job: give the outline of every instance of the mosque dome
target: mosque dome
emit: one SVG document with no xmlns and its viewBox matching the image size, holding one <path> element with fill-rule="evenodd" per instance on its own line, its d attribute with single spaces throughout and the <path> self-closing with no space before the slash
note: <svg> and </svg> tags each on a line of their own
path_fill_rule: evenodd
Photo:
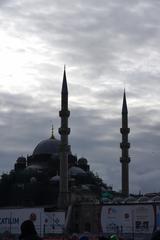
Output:
<svg viewBox="0 0 160 240">
<path fill-rule="evenodd" d="M 154 196 L 151 200 L 151 201 L 156 202 L 160 202 L 160 196 Z"/>
<path fill-rule="evenodd" d="M 33 152 L 33 155 L 50 154 L 51 155 L 58 155 L 60 151 L 60 140 L 55 139 L 53 136 L 51 138 L 41 141 L 35 148 Z"/>
<path fill-rule="evenodd" d="M 58 175 L 53 176 L 50 180 L 52 182 L 59 182 L 60 180 L 60 176 Z"/>
<path fill-rule="evenodd" d="M 27 165 L 26 170 L 28 170 L 39 171 L 44 169 L 44 166 L 33 164 L 28 166 Z"/>
<path fill-rule="evenodd" d="M 82 169 L 78 167 L 74 166 L 70 168 L 69 171 L 69 176 L 75 176 L 82 175 L 86 175 L 86 172 Z"/>
<path fill-rule="evenodd" d="M 138 201 L 139 202 L 146 202 L 150 199 L 148 197 L 144 196 L 143 196 L 139 198 Z"/>
<path fill-rule="evenodd" d="M 20 156 L 19 158 L 18 156 L 17 163 L 26 163 L 26 158 L 22 156 Z"/>
<path fill-rule="evenodd" d="M 123 198 L 119 197 L 117 197 L 113 199 L 113 203 L 122 203 L 123 202 Z"/>
<path fill-rule="evenodd" d="M 87 165 L 87 159 L 83 157 L 81 157 L 80 159 L 79 157 L 78 164 L 83 165 Z"/>
<path fill-rule="evenodd" d="M 124 201 L 126 203 L 130 203 L 136 201 L 136 198 L 132 196 L 127 197 Z"/>
</svg>

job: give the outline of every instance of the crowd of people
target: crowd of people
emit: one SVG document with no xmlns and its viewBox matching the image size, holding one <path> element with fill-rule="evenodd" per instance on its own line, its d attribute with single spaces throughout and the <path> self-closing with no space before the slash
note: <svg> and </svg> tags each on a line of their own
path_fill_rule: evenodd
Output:
<svg viewBox="0 0 160 240">
<path fill-rule="evenodd" d="M 101 236 L 97 238 L 99 239 L 97 240 L 125 240 L 124 238 L 120 237 L 119 237 L 115 234 L 112 235 L 108 237 Z M 73 233 L 71 240 L 90 240 L 88 236 L 84 236 L 80 237 L 78 235 L 74 234 Z M 160 230 L 158 230 L 154 232 L 153 233 L 150 240 L 160 240 Z"/>
<path fill-rule="evenodd" d="M 33 222 L 30 220 L 25 220 L 21 225 L 21 233 L 18 240 L 41 240 L 44 238 L 42 238 L 38 235 Z M 90 235 L 89 233 L 85 233 L 81 235 L 75 233 L 70 236 L 63 239 L 72 240 L 90 240 Z M 115 234 L 113 234 L 108 237 L 102 236 L 98 236 L 97 235 L 96 240 L 126 240 L 123 238 L 119 237 Z M 158 230 L 153 233 L 151 239 L 149 240 L 160 240 L 160 230 Z M 14 239 L 12 237 L 8 235 L 9 236 L 4 236 L 4 239 L 2 240 L 10 240 Z"/>
<path fill-rule="evenodd" d="M 30 220 L 25 220 L 21 225 L 21 233 L 19 237 L 19 240 L 42 240 L 42 238 L 38 236 L 37 232 L 36 231 L 35 227 L 32 221 Z M 90 240 L 90 235 L 87 233 L 81 234 L 83 235 L 79 235 L 75 233 L 70 236 L 68 240 Z M 109 237 L 108 238 L 103 236 L 97 236 L 97 240 L 125 240 L 123 239 L 118 237 L 118 236 L 114 234 Z"/>
<path fill-rule="evenodd" d="M 36 231 L 35 227 L 32 221 L 30 220 L 25 220 L 21 225 L 21 233 L 19 237 L 19 240 L 42 240 L 42 238 L 38 236 L 37 232 Z M 69 240 L 90 240 L 90 237 L 88 233 L 85 233 L 79 236 L 79 235 L 75 233 L 73 234 L 72 234 Z M 97 240 L 125 240 L 123 239 L 118 237 L 118 236 L 114 234 L 109 237 L 108 238 L 103 236 L 97 236 Z"/>
</svg>

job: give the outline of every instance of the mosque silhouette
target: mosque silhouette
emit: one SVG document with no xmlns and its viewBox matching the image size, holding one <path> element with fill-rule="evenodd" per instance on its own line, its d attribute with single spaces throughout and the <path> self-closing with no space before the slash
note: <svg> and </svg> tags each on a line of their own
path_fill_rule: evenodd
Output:
<svg viewBox="0 0 160 240">
<path fill-rule="evenodd" d="M 1 177 L 0 186 L 0 206 L 51 206 L 58 207 L 59 197 L 61 202 L 64 199 L 71 202 L 76 201 L 101 201 L 102 194 L 108 192 L 113 193 L 112 188 L 105 183 L 103 181 L 99 176 L 91 171 L 87 159 L 83 157 L 79 158 L 76 155 L 72 154 L 71 148 L 68 144 L 68 139 L 65 147 L 66 136 L 68 137 L 70 130 L 68 127 L 68 119 L 69 115 L 68 104 L 68 91 L 66 75 L 66 70 L 64 70 L 62 85 L 61 110 L 59 114 L 61 118 L 61 127 L 58 129 L 61 136 L 61 140 L 55 139 L 53 127 L 49 138 L 45 140 L 40 141 L 34 149 L 32 155 L 28 155 L 27 157 L 21 156 L 17 158 L 14 168 L 8 173 L 3 173 Z M 67 155 L 67 166 L 61 164 L 61 154 L 63 159 L 64 157 L 63 150 L 65 150 Z M 67 189 L 63 188 L 63 184 L 65 187 L 65 174 L 67 174 Z M 65 199 L 66 193 L 67 191 L 67 199 Z M 64 205 L 63 201 L 60 205 Z M 64 149 L 62 149 L 64 145 Z"/>
</svg>

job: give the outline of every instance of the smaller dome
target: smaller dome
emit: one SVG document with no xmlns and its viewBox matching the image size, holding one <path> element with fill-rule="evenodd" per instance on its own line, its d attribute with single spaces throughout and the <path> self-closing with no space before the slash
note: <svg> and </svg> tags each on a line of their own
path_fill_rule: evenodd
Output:
<svg viewBox="0 0 160 240">
<path fill-rule="evenodd" d="M 83 158 L 79 158 L 78 163 L 78 164 L 83 165 L 87 165 L 87 159 L 82 157 Z"/>
<path fill-rule="evenodd" d="M 31 183 L 36 183 L 37 181 L 36 177 L 31 177 L 30 180 Z"/>
<path fill-rule="evenodd" d="M 86 172 L 82 169 L 78 167 L 73 166 L 73 167 L 70 168 L 68 172 L 70 176 L 84 175 L 86 175 Z"/>
<path fill-rule="evenodd" d="M 60 176 L 58 175 L 56 175 L 51 178 L 50 179 L 51 182 L 59 182 L 60 180 Z"/>
<path fill-rule="evenodd" d="M 26 169 L 27 170 L 43 170 L 45 168 L 43 166 L 34 164 L 33 165 L 29 165 Z"/>
<path fill-rule="evenodd" d="M 85 185 L 81 185 L 81 189 L 84 190 L 88 190 L 86 191 L 90 190 L 90 187 L 89 186 L 84 184 Z"/>
<path fill-rule="evenodd" d="M 103 204 L 113 203 L 111 199 L 106 197 L 107 198 L 104 198 L 101 200 Z"/>
<path fill-rule="evenodd" d="M 144 196 L 143 196 L 139 198 L 138 201 L 139 202 L 146 202 L 150 199 L 148 197 Z"/>
<path fill-rule="evenodd" d="M 123 198 L 119 197 L 117 197 L 113 199 L 113 203 L 119 203 L 123 202 Z"/>
<path fill-rule="evenodd" d="M 18 156 L 17 163 L 26 163 L 26 158 L 22 156 L 20 156 L 19 158 Z"/>
<path fill-rule="evenodd" d="M 132 196 L 130 196 L 124 200 L 127 204 L 128 203 L 136 201 L 136 198 Z"/>
<path fill-rule="evenodd" d="M 160 196 L 156 196 L 152 198 L 151 201 L 156 202 L 160 202 Z"/>
</svg>

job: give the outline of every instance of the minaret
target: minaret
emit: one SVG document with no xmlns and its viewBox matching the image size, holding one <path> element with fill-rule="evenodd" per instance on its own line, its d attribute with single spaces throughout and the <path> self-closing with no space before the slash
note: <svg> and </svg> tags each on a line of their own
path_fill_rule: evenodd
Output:
<svg viewBox="0 0 160 240">
<path fill-rule="evenodd" d="M 63 81 L 62 85 L 61 98 L 61 110 L 59 113 L 60 119 L 61 117 L 61 126 L 59 129 L 59 133 L 61 137 L 61 141 L 60 158 L 60 182 L 59 195 L 58 204 L 60 208 L 66 208 L 68 205 L 69 198 L 68 193 L 68 155 L 69 149 L 68 140 L 68 136 L 70 132 L 70 128 L 68 128 L 68 120 L 70 113 L 70 112 L 68 109 L 68 90 L 66 76 L 66 72 L 64 67 Z"/>
<path fill-rule="evenodd" d="M 50 139 L 51 137 L 51 139 L 55 139 L 54 134 L 54 128 L 52 124 L 51 135 Z"/>
<path fill-rule="evenodd" d="M 120 128 L 120 131 L 122 135 L 122 142 L 120 143 L 120 147 L 122 151 L 122 155 L 120 159 L 120 161 L 122 165 L 122 193 L 124 196 L 128 196 L 129 192 L 129 164 L 130 160 L 129 153 L 130 144 L 128 141 L 128 135 L 130 131 L 130 128 L 128 128 L 128 112 L 126 98 L 125 89 L 124 92 L 123 98 L 122 115 L 122 128 Z"/>
</svg>

